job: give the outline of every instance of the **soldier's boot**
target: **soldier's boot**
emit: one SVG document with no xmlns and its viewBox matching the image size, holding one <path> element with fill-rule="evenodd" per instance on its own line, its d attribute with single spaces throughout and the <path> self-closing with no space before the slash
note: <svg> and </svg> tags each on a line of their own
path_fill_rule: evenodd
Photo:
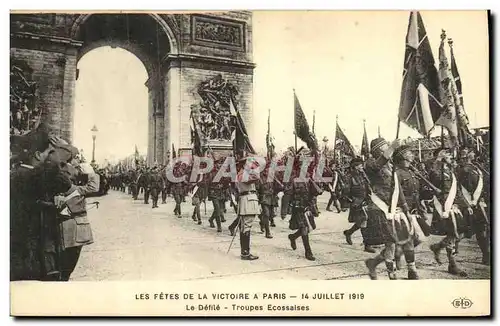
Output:
<svg viewBox="0 0 500 326">
<path fill-rule="evenodd" d="M 407 263 L 408 269 L 408 279 L 411 280 L 418 280 L 419 278 L 416 267 L 415 262 L 411 262 L 413 263 Z"/>
<path fill-rule="evenodd" d="M 334 201 L 335 205 L 336 209 L 337 207 L 337 213 L 341 213 L 343 210 L 341 209 L 341 205 L 339 200 L 336 200 Z"/>
<path fill-rule="evenodd" d="M 459 254 L 459 246 L 460 240 L 456 240 L 455 242 L 454 249 L 454 254 L 457 255 Z"/>
<path fill-rule="evenodd" d="M 265 225 L 262 218 L 261 217 L 259 223 L 260 229 L 260 233 L 264 233 L 265 231 Z"/>
<path fill-rule="evenodd" d="M 166 191 L 162 191 L 162 204 L 166 204 L 166 198 L 167 196 Z"/>
<path fill-rule="evenodd" d="M 388 274 L 389 279 L 391 280 L 395 280 L 397 279 L 396 274 L 395 265 L 393 261 L 385 261 L 386 266 Z"/>
<path fill-rule="evenodd" d="M 260 257 L 256 256 L 255 256 L 250 253 L 250 231 L 245 231 L 247 232 L 240 232 L 240 237 L 241 255 L 241 259 L 244 260 L 249 260 L 249 261 L 258 259 Z"/>
<path fill-rule="evenodd" d="M 197 221 L 196 214 L 196 208 L 194 208 L 192 215 L 192 219 L 193 221 Z"/>
<path fill-rule="evenodd" d="M 145 191 L 144 196 L 144 204 L 149 204 L 149 191 Z"/>
<path fill-rule="evenodd" d="M 446 249 L 449 263 L 448 270 L 449 273 L 453 275 L 457 275 L 462 277 L 466 277 L 467 275 L 467 273 L 463 270 L 458 267 L 455 260 L 455 255 L 453 250 L 449 248 Z"/>
<path fill-rule="evenodd" d="M 272 236 L 270 231 L 270 227 L 269 223 L 265 223 L 264 228 L 265 226 L 265 237 L 269 239 L 273 238 L 273 236 Z"/>
<path fill-rule="evenodd" d="M 274 219 L 272 216 L 270 219 L 270 226 L 272 227 L 276 227 L 276 224 L 274 223 Z"/>
<path fill-rule="evenodd" d="M 415 263 L 415 251 L 413 250 L 406 250 L 404 253 L 405 259 L 407 263 L 408 273 L 408 279 L 411 280 L 417 280 L 419 279 Z"/>
<path fill-rule="evenodd" d="M 489 242 L 487 236 L 487 232 L 484 231 L 476 233 L 476 237 L 477 241 L 482 253 L 482 264 L 486 265 L 490 265 L 490 257 Z"/>
<path fill-rule="evenodd" d="M 181 204 L 180 202 L 176 202 L 177 215 L 178 218 L 182 218 L 181 208 Z"/>
<path fill-rule="evenodd" d="M 364 250 L 366 252 L 372 253 L 376 253 L 376 250 L 370 245 L 365 245 Z"/>
<path fill-rule="evenodd" d="M 343 233 L 345 237 L 346 241 L 349 245 L 353 245 L 352 238 L 351 239 L 352 234 L 360 228 L 357 224 L 355 224 L 349 229 L 344 231 Z"/>
<path fill-rule="evenodd" d="M 402 260 L 403 252 L 402 247 L 397 245 L 395 249 L 395 259 L 394 259 L 396 267 L 396 270 L 401 270 L 402 268 L 402 264 L 403 264 Z"/>
<path fill-rule="evenodd" d="M 442 240 L 441 242 L 434 244 L 433 244 L 430 246 L 430 250 L 434 253 L 434 257 L 437 263 L 440 265 L 442 264 L 442 260 L 441 259 L 440 254 L 443 248 L 447 247 L 446 246 L 443 242 Z"/>
<path fill-rule="evenodd" d="M 229 226 L 228 228 L 232 237 L 233 236 L 235 235 L 235 230 L 238 225 L 239 221 L 239 217 L 237 217 Z"/>
<path fill-rule="evenodd" d="M 216 219 L 217 228 L 217 232 L 222 232 L 221 221 L 221 220 L 220 216 L 217 216 Z"/>
<path fill-rule="evenodd" d="M 365 264 L 368 269 L 369 273 L 368 273 L 371 280 L 377 280 L 377 274 L 376 269 L 379 264 L 385 261 L 385 257 L 384 259 L 382 252 L 376 256 L 376 257 L 365 260 Z"/>
<path fill-rule="evenodd" d="M 296 240 L 297 239 L 301 236 L 301 234 L 300 230 L 299 230 L 292 234 L 289 234 L 288 237 L 290 241 L 290 243 L 292 250 L 296 250 L 297 249 Z"/>
<path fill-rule="evenodd" d="M 215 228 L 214 221 L 213 223 L 214 217 L 212 217 L 214 216 L 210 217 L 208 221 L 209 221 L 209 224 L 211 228 Z"/>
<path fill-rule="evenodd" d="M 313 254 L 311 248 L 308 235 L 302 235 L 302 239 L 305 251 L 305 255 L 306 259 L 311 261 L 315 261 L 316 259 Z"/>
<path fill-rule="evenodd" d="M 327 205 L 326 210 L 327 211 L 332 211 L 331 206 L 333 203 L 333 199 L 331 196 L 330 198 Z"/>
</svg>

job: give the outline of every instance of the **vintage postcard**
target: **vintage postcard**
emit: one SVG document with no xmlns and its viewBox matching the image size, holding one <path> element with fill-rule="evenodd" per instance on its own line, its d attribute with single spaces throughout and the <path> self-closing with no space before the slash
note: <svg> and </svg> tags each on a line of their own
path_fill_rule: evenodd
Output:
<svg viewBox="0 0 500 326">
<path fill-rule="evenodd" d="M 11 316 L 490 316 L 491 310 L 489 51 L 489 11 L 248 11 L 122 11 L 36 12 L 10 11 L 10 293 Z"/>
</svg>

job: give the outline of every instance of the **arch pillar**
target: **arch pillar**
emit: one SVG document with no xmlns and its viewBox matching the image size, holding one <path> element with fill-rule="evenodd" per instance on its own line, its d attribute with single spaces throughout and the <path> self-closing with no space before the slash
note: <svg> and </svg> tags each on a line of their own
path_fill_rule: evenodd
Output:
<svg viewBox="0 0 500 326">
<path fill-rule="evenodd" d="M 164 90 L 162 86 L 163 85 L 162 80 L 158 80 L 158 78 L 150 77 L 145 84 L 148 89 L 148 119 L 149 123 L 148 128 L 148 142 L 147 161 L 148 165 L 152 165 L 156 163 L 160 164 L 164 164 L 165 122 L 164 124 L 165 108 L 163 98 Z"/>
</svg>

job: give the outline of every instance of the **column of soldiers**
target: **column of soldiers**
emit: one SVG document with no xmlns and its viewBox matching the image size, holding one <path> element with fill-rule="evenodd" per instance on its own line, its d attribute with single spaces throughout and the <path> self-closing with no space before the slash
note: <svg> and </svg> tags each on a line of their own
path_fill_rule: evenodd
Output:
<svg viewBox="0 0 500 326">
<path fill-rule="evenodd" d="M 424 164 L 415 165 L 415 156 L 410 147 L 405 145 L 399 146 L 397 141 L 390 144 L 380 137 L 371 142 L 372 157 L 365 162 L 359 158 L 352 159 L 346 183 L 345 195 L 350 201 L 349 221 L 355 225 L 344 232 L 347 244 L 352 244 L 352 234 L 360 229 L 365 247 L 365 251 L 375 253 L 374 246 L 383 245 L 384 249 L 376 256 L 365 261 L 371 279 L 377 279 L 376 267 L 385 261 L 389 279 L 396 279 L 396 271 L 400 268 L 403 255 L 408 265 L 408 279 L 419 279 L 415 263 L 415 248 L 429 234 L 444 236 L 441 241 L 430 246 L 438 264 L 442 264 L 441 253 L 445 249 L 448 262 L 448 272 L 453 275 L 468 276 L 459 266 L 456 261 L 460 240 L 475 235 L 482 254 L 482 264 L 490 265 L 489 222 L 489 181 L 487 168 L 481 167 L 475 159 L 474 149 L 466 147 L 460 150 L 458 157 L 454 159 L 452 150 L 444 148 L 436 150 L 433 158 L 428 167 Z M 401 211 L 418 232 L 410 233 L 397 223 L 403 221 Z M 395 200 L 393 190 L 396 181 L 399 191 L 399 197 Z M 386 209 L 395 202 L 397 206 L 395 213 Z"/>
<path fill-rule="evenodd" d="M 182 218 L 181 208 L 187 194 L 191 192 L 192 220 L 201 225 L 201 206 L 208 200 L 212 202 L 213 211 L 208 221 L 211 227 L 222 233 L 222 223 L 226 222 L 225 214 L 227 201 L 235 210 L 238 217 L 227 227 L 233 237 L 239 229 L 242 243 L 242 259 L 249 260 L 257 259 L 250 252 L 247 237 L 251 219 L 258 217 L 261 232 L 268 239 L 274 238 L 270 229 L 275 226 L 274 220 L 277 208 L 282 219 L 290 215 L 289 228 L 296 232 L 289 235 L 290 246 L 295 251 L 297 247 L 296 240 L 301 237 L 304 247 L 306 260 L 315 260 L 309 239 L 310 231 L 316 227 L 314 218 L 319 216 L 316 197 L 324 190 L 331 194 L 326 210 L 331 211 L 332 204 L 339 213 L 349 208 L 348 220 L 354 225 L 344 232 L 346 243 L 353 245 L 352 235 L 360 229 L 365 252 L 376 254 L 365 262 L 370 278 L 377 279 L 377 267 L 384 262 L 390 279 L 396 279 L 404 258 L 408 267 L 408 279 L 418 279 L 415 250 L 422 242 L 422 238 L 432 234 L 442 236 L 443 240 L 430 246 L 437 262 L 442 263 L 441 252 L 446 251 L 449 273 L 465 277 L 466 273 L 456 263 L 460 240 L 475 235 L 483 255 L 482 260 L 484 264 L 490 264 L 489 223 L 489 169 L 478 162 L 473 148 L 463 148 L 455 159 L 450 149 L 437 149 L 431 162 L 416 162 L 411 148 L 396 141 L 389 143 L 381 137 L 371 141 L 371 154 L 368 159 L 354 158 L 348 167 L 330 166 L 332 180 L 330 184 L 281 182 L 283 176 L 279 172 L 271 182 L 263 172 L 258 180 L 253 180 L 247 184 L 233 183 L 224 178 L 214 183 L 215 172 L 206 174 L 194 183 L 169 183 L 162 168 L 145 169 L 134 175 L 135 182 L 130 182 L 135 199 L 140 189 L 144 188 L 145 204 L 150 193 L 153 200 L 153 207 L 157 207 L 158 194 L 161 190 L 164 204 L 167 192 L 172 195 L 176 203 L 174 214 Z M 222 162 L 216 162 L 214 171 L 218 171 Z M 295 167 L 291 180 L 299 175 Z M 243 168 L 240 161 L 237 169 L 240 173 Z M 278 205 L 278 195 L 281 191 L 281 205 Z M 377 246 L 383 246 L 382 250 L 377 254 Z M 259 209 L 254 208 L 254 201 L 258 203 Z M 398 194 L 393 193 L 397 183 Z M 233 203 L 233 195 L 237 203 Z"/>
</svg>

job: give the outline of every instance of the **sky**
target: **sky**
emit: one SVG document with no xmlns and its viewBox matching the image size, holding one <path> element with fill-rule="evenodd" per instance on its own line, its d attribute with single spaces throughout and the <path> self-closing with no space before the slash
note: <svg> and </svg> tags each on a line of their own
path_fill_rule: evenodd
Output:
<svg viewBox="0 0 500 326">
<path fill-rule="evenodd" d="M 361 146 L 364 118 L 369 139 L 374 139 L 380 126 L 382 136 L 388 139 L 395 139 L 409 11 L 255 11 L 253 17 L 253 58 L 257 67 L 254 72 L 254 127 L 252 133 L 252 142 L 255 148 L 264 150 L 268 110 L 271 110 L 271 128 L 277 151 L 293 144 L 293 88 L 295 90 L 311 127 L 314 110 L 316 114 L 315 131 L 320 142 L 325 135 L 333 144 L 336 114 L 342 129 L 355 147 Z M 80 76 L 77 82 L 74 142 L 89 156 L 92 149 L 91 128 L 94 123 L 99 128 L 96 155 L 98 161 L 132 154 L 135 143 L 144 155 L 147 147 L 147 91 L 144 85 L 147 75 L 144 66 L 135 56 L 124 50 L 105 47 L 88 52 L 79 62 Z M 421 11 L 437 67 L 441 28 L 454 40 L 454 51 L 462 81 L 465 108 L 472 127 L 489 126 L 489 80 L 487 15 L 485 11 Z M 419 135 L 403 124 L 400 131 L 400 138 Z"/>
</svg>

